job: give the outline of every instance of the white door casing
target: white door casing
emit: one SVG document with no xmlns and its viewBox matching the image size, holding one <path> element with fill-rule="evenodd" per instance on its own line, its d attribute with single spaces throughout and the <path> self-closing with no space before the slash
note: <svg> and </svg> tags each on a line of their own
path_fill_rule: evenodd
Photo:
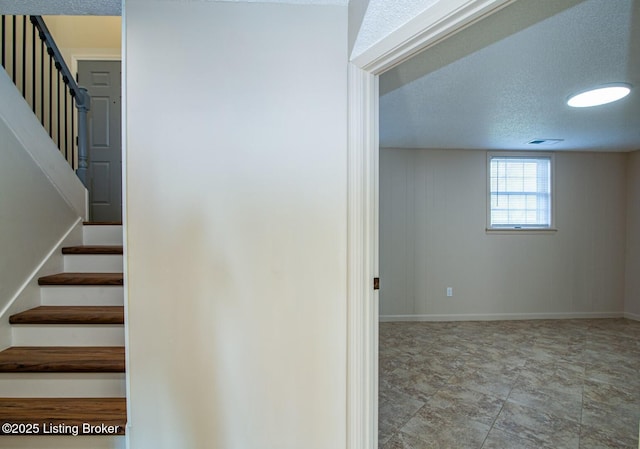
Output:
<svg viewBox="0 0 640 449">
<path fill-rule="evenodd" d="M 348 95 L 348 266 L 347 429 L 347 449 L 377 449 L 378 391 L 378 293 L 373 287 L 373 277 L 380 277 L 380 284 L 384 286 L 384 273 L 380 276 L 378 270 L 378 135 L 378 76 L 419 52 L 433 46 L 466 27 L 496 12 L 517 0 L 441 0 L 361 54 L 354 57 L 349 65 Z"/>
</svg>

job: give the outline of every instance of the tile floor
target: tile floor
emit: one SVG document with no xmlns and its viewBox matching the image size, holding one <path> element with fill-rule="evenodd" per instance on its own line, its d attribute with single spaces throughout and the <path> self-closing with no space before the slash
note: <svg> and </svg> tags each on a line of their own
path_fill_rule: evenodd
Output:
<svg viewBox="0 0 640 449">
<path fill-rule="evenodd" d="M 379 353 L 379 449 L 455 449 L 459 448 L 494 449 L 546 449 L 637 448 L 640 416 L 640 322 L 624 319 L 601 319 L 597 320 L 538 320 L 532 321 L 381 323 Z"/>
</svg>

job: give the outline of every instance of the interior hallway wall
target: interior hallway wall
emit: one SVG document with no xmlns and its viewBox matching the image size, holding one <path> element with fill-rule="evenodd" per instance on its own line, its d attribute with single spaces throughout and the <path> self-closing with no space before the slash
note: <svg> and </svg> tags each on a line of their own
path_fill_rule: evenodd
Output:
<svg viewBox="0 0 640 449">
<path fill-rule="evenodd" d="M 640 151 L 636 151 L 628 155 L 627 223 L 626 281 L 625 300 L 625 312 L 632 318 L 640 321 Z"/>
<path fill-rule="evenodd" d="M 347 7 L 249 3 L 128 0 L 125 4 L 126 30 L 126 160 L 127 300 L 129 351 L 130 444 L 137 449 L 340 449 L 346 445 L 346 312 L 347 17 Z"/>
<path fill-rule="evenodd" d="M 620 316 L 624 313 L 627 186 L 627 153 L 555 153 L 555 196 L 557 233 L 505 235 L 486 232 L 487 176 L 487 157 L 485 151 L 381 149 L 380 170 L 380 209 L 381 319 L 476 319 L 605 316 Z M 446 287 L 453 287 L 453 297 L 446 297 Z"/>
</svg>

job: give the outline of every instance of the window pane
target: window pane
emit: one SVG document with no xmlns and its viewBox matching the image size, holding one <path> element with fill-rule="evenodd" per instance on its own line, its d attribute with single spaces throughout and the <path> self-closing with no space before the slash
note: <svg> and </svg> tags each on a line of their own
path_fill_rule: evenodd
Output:
<svg viewBox="0 0 640 449">
<path fill-rule="evenodd" d="M 516 210 L 510 209 L 509 212 L 509 224 L 518 224 L 520 225 L 525 223 L 525 215 L 524 211 L 520 210 Z"/>
<path fill-rule="evenodd" d="M 509 223 L 508 216 L 508 211 L 506 210 L 495 210 L 493 211 L 492 212 L 492 222 L 496 224 L 507 224 Z"/>
<path fill-rule="evenodd" d="M 522 192 L 523 190 L 523 178 L 521 177 L 517 177 L 511 176 L 506 178 L 506 191 L 513 192 Z"/>
<path fill-rule="evenodd" d="M 551 214 L 550 180 L 551 160 L 550 156 L 532 157 L 510 156 L 499 157 L 493 156 L 490 161 L 489 167 L 490 209 L 490 225 L 504 227 L 549 227 Z"/>
<path fill-rule="evenodd" d="M 538 182 L 535 176 L 533 177 L 528 177 L 524 178 L 523 183 L 524 186 L 523 190 L 527 192 L 536 192 L 538 188 Z"/>
</svg>

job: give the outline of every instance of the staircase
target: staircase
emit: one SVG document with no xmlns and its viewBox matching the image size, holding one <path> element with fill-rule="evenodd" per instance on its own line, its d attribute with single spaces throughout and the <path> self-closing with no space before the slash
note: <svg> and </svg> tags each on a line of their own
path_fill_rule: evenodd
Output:
<svg viewBox="0 0 640 449">
<path fill-rule="evenodd" d="M 86 447 L 101 449 L 123 448 L 126 421 L 122 229 L 120 224 L 96 224 L 86 223 L 83 227 L 83 246 L 64 247 L 64 272 L 39 277 L 41 306 L 12 315 L 9 319 L 12 329 L 12 346 L 0 353 L 0 447 L 30 448 L 37 447 L 57 448 Z"/>
</svg>

